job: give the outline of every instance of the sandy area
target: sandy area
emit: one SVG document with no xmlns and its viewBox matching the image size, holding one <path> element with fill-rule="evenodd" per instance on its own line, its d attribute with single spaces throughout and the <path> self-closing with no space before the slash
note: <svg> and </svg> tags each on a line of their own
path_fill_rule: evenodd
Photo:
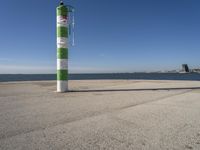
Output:
<svg viewBox="0 0 200 150">
<path fill-rule="evenodd" d="M 56 93 L 56 81 L 20 82 L 0 83 L 0 150 L 64 150 L 68 149 L 99 150 L 99 149 L 120 150 L 128 149 L 133 150 L 148 149 L 157 150 L 165 150 L 178 149 L 178 150 L 191 149 L 200 150 L 200 82 L 196 81 L 166 81 L 124 80 L 94 80 L 90 81 L 86 80 L 69 82 L 71 92 L 65 93 Z"/>
</svg>

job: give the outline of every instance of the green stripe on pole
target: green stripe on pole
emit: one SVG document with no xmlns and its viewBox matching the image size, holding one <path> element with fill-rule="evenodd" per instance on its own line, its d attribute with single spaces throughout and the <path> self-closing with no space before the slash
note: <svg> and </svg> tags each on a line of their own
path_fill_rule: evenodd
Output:
<svg viewBox="0 0 200 150">
<path fill-rule="evenodd" d="M 68 37 L 68 28 L 66 27 L 57 27 L 57 37 Z"/>
<path fill-rule="evenodd" d="M 64 6 L 61 6 L 57 7 L 57 16 L 67 16 L 68 9 L 66 9 L 68 8 Z"/>
<path fill-rule="evenodd" d="M 68 80 L 68 70 L 57 70 L 57 80 Z"/>
<path fill-rule="evenodd" d="M 57 51 L 57 58 L 60 59 L 67 59 L 68 57 L 68 49 L 66 48 L 58 48 Z"/>
</svg>

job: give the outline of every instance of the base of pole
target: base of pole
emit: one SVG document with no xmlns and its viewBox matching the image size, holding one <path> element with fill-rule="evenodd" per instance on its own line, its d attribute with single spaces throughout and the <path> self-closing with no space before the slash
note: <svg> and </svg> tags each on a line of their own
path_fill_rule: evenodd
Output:
<svg viewBox="0 0 200 150">
<path fill-rule="evenodd" d="M 68 92 L 68 81 L 57 81 L 57 92 L 61 93 L 66 92 Z"/>
</svg>

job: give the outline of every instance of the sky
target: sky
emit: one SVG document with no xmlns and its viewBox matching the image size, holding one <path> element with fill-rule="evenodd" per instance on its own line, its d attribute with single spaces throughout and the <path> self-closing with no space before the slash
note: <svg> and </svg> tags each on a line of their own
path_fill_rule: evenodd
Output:
<svg viewBox="0 0 200 150">
<path fill-rule="evenodd" d="M 101 73 L 124 72 L 134 72 L 168 70 L 180 69 L 182 63 L 186 63 L 193 68 L 200 67 L 200 0 L 64 0 L 65 4 L 71 5 L 75 7 L 75 46 L 70 46 L 69 53 L 69 73 Z M 23 73 L 27 74 L 36 73 L 56 73 L 56 8 L 59 4 L 59 0 L 2 0 L 0 6 L 0 73 L 10 73 L 14 74 Z"/>
</svg>

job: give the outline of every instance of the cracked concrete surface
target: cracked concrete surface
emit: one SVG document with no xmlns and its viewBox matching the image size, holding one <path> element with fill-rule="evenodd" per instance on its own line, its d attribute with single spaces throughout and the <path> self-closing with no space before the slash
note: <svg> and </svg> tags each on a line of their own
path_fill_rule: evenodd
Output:
<svg viewBox="0 0 200 150">
<path fill-rule="evenodd" d="M 112 150 L 133 149 L 156 150 L 164 149 L 168 150 L 175 149 L 179 150 L 190 149 L 200 149 L 200 82 L 196 81 L 162 81 L 128 80 L 93 80 L 91 81 L 69 81 L 70 89 L 76 92 L 62 93 L 63 94 L 54 92 L 56 83 L 53 81 L 27 82 L 22 82 L 0 83 L 0 149 L 3 150 L 62 150 L 71 149 L 84 150 L 107 149 Z M 88 92 L 80 92 L 86 90 Z"/>
</svg>

